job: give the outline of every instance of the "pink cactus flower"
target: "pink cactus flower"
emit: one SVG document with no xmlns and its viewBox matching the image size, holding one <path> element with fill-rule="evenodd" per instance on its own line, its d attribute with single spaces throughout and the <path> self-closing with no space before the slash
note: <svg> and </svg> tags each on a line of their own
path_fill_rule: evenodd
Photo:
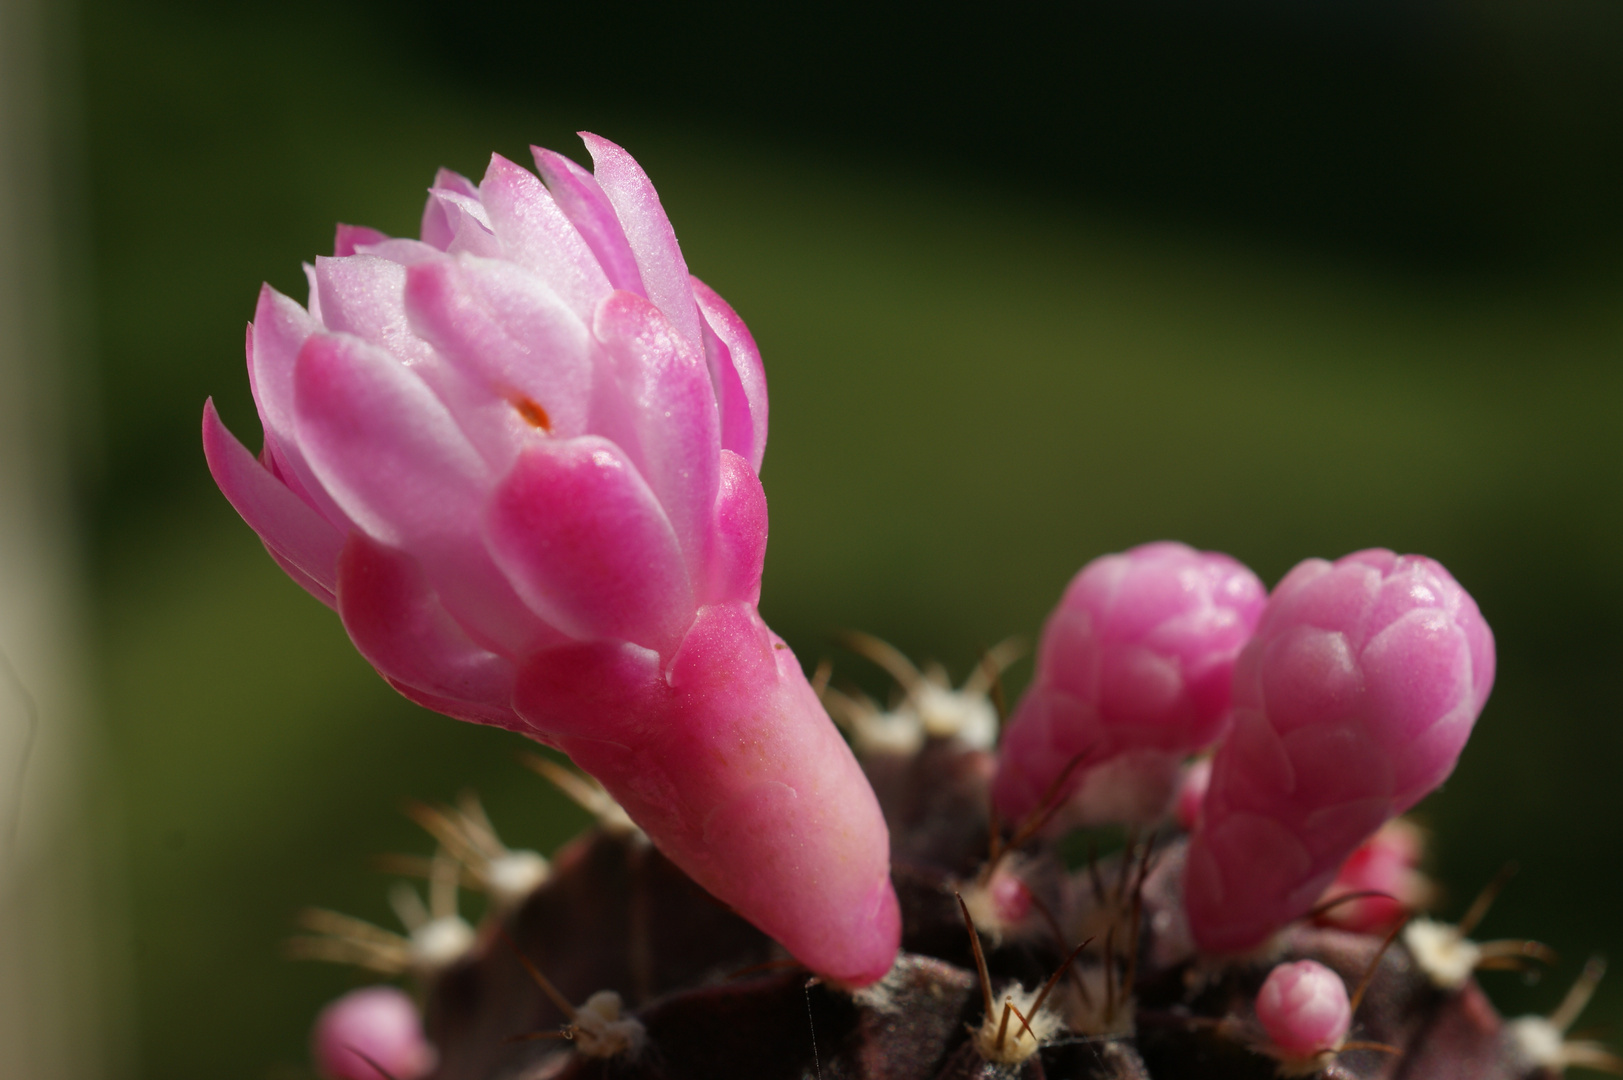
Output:
<svg viewBox="0 0 1623 1080">
<path fill-rule="evenodd" d="M 1344 901 L 1329 908 L 1316 918 L 1319 923 L 1359 933 L 1385 933 L 1409 912 L 1423 905 L 1433 892 L 1431 882 L 1417 868 L 1423 852 L 1424 843 L 1420 828 L 1400 818 L 1388 822 L 1367 839 L 1349 856 L 1320 900 L 1320 905 L 1339 897 L 1366 892 L 1376 892 L 1386 894 Z"/>
<path fill-rule="evenodd" d="M 291 578 L 338 612 L 358 650 L 406 697 L 454 717 L 511 728 L 564 751 L 596 776 L 669 857 L 822 975 L 854 985 L 887 972 L 899 942 L 899 913 L 888 875 L 888 834 L 875 797 L 788 648 L 756 614 L 767 531 L 767 508 L 758 476 L 768 425 L 762 362 L 747 328 L 721 298 L 689 274 L 671 226 L 645 173 L 619 146 L 585 134 L 595 173 L 549 150 L 534 151 L 542 180 L 497 155 L 479 185 L 442 170 L 430 192 L 418 241 L 340 225 L 334 257 L 316 260 L 308 308 L 264 287 L 247 341 L 249 374 L 266 439 L 257 459 L 224 429 L 210 402 L 203 415 L 204 446 L 215 481 Z"/>
<path fill-rule="evenodd" d="M 1277 965 L 1269 974 L 1260 989 L 1255 1005 L 1257 1017 L 1271 1042 L 1272 1048 L 1287 1065 L 1310 1062 L 1341 1047 L 1350 1029 L 1352 1012 L 1348 994 L 1340 975 L 1312 959 Z"/>
<path fill-rule="evenodd" d="M 1072 773 L 1061 796 L 1071 798 L 1076 823 L 1153 820 L 1166 812 L 1183 758 L 1217 740 L 1228 720 L 1231 671 L 1263 608 L 1266 591 L 1255 575 L 1231 557 L 1162 541 L 1093 560 L 1076 575 L 1043 630 L 1034 680 L 1009 723 L 1001 746 L 994 795 L 1000 814 L 1014 821 L 1032 812 L 1075 756 L 1086 750 L 1085 764 Z"/>
<path fill-rule="evenodd" d="M 381 1080 L 379 1067 L 396 1080 L 418 1080 L 433 1070 L 437 1054 L 425 1037 L 416 1005 L 406 993 L 392 986 L 373 986 L 356 990 L 329 1004 L 319 1015 L 312 1034 L 312 1055 L 316 1071 L 325 1080 Z"/>
<path fill-rule="evenodd" d="M 1234 676 L 1235 723 L 1214 757 L 1211 785 L 1188 854 L 1184 900 L 1195 942 L 1209 953 L 1235 953 L 1251 949 L 1311 909 L 1349 855 L 1386 820 L 1407 810 L 1449 776 L 1491 689 L 1494 671 L 1493 638 L 1474 601 L 1439 564 L 1429 559 L 1369 549 L 1331 563 L 1315 559 L 1298 564 L 1275 588 L 1256 634 L 1238 660 Z"/>
</svg>

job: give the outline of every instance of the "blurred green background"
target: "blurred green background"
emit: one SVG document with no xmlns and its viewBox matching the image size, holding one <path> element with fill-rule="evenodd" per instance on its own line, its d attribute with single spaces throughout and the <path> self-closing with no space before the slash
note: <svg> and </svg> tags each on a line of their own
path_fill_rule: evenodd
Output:
<svg viewBox="0 0 1623 1080">
<path fill-rule="evenodd" d="M 127 894 L 137 1073 L 149 1077 L 302 1076 L 309 1020 L 355 976 L 279 956 L 295 910 L 312 903 L 391 922 L 373 854 L 428 849 L 397 805 L 477 787 L 509 842 L 550 850 L 585 820 L 513 761 L 520 739 L 429 715 L 396 697 L 350 649 L 336 619 L 284 578 L 208 480 L 196 434 L 205 395 L 252 447 L 258 434 L 242 362 L 242 331 L 262 279 L 302 299 L 301 261 L 327 251 L 338 219 L 414 236 L 425 187 L 440 164 L 479 177 L 492 149 L 525 163 L 531 141 L 582 157 L 572 131 L 587 126 L 630 148 L 656 181 L 692 269 L 734 303 L 761 342 L 772 388 L 772 434 L 764 475 L 773 513 L 763 612 L 808 663 L 833 655 L 842 673 L 877 683 L 829 634 L 857 626 L 963 673 L 981 648 L 1011 633 L 1034 635 L 1068 577 L 1089 557 L 1162 536 L 1233 552 L 1271 583 L 1300 558 L 1380 545 L 1439 557 L 1475 595 L 1499 637 L 1499 684 L 1454 780 L 1424 806 L 1453 915 L 1507 858 L 1523 866 L 1482 932 L 1546 939 L 1565 960 L 1540 986 L 1490 974 L 1488 989 L 1506 1011 L 1549 1010 L 1592 949 L 1623 956 L 1620 669 L 1623 646 L 1623 415 L 1623 199 L 1623 19 L 1614 5 L 1262 4 L 937 5 L 927 16 L 874 4 L 569 6 L 495 1 L 467 14 L 418 0 L 229 5 L 160 0 L 87 0 L 63 22 L 68 236 L 82 245 L 79 479 L 92 588 L 109 861 Z M 1623 980 L 1613 979 L 1585 1020 L 1623 1028 Z"/>
</svg>

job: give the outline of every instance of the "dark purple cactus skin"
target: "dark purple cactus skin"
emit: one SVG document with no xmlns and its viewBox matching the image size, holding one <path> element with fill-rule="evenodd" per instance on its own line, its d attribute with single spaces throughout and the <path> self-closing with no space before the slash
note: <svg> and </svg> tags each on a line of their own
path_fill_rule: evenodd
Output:
<svg viewBox="0 0 1623 1080">
<path fill-rule="evenodd" d="M 1380 951 L 1379 938 L 1304 925 L 1286 931 L 1281 955 L 1201 969 L 1189 951 L 1180 908 L 1184 838 L 1164 841 L 1142 883 L 1133 1035 L 1107 1038 L 1058 1033 L 1022 1064 L 1005 1066 L 983 1060 L 972 1037 L 985 1008 L 955 893 L 973 879 L 988 854 L 990 757 L 951 741 L 931 740 L 917 755 L 873 757 L 864 763 L 891 826 L 895 881 L 905 917 L 904 950 L 883 994 L 847 993 L 814 982 L 768 939 L 699 889 L 642 839 L 590 831 L 559 852 L 552 877 L 498 927 L 487 925 L 471 958 L 441 975 L 428 990 L 426 1027 L 441 1056 L 434 1080 L 517 1080 L 623 1078 L 642 1080 L 1042 1080 L 1267 1080 L 1278 1064 L 1248 1042 L 1256 993 L 1272 964 L 1281 958 L 1318 960 L 1355 986 Z M 1400 944 L 1384 952 L 1354 1020 L 1352 1039 L 1388 1044 L 1400 1052 L 1345 1050 L 1318 1075 L 1343 1080 L 1520 1080 L 1499 1017 L 1473 980 L 1453 994 L 1433 989 Z M 571 1002 L 614 988 L 647 1031 L 646 1047 L 634 1057 L 590 1059 L 563 1040 L 514 1040 L 529 1033 L 557 1032 L 566 1020 L 523 969 L 515 948 L 541 969 Z M 1020 875 L 1063 933 L 1107 923 L 1091 873 L 1067 871 L 1056 850 L 1037 843 L 1021 852 Z M 1047 928 L 986 942 L 993 986 L 1040 984 L 1063 960 L 1059 939 Z M 1124 877 L 1119 857 L 1097 867 L 1107 892 Z M 1099 964 L 1092 946 L 1079 963 Z M 1126 908 L 1115 914 L 1125 932 Z"/>
</svg>

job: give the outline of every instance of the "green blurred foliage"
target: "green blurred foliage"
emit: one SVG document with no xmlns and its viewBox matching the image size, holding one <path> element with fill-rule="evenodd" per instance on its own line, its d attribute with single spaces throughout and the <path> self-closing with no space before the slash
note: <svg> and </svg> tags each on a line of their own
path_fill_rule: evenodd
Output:
<svg viewBox="0 0 1623 1080">
<path fill-rule="evenodd" d="M 1620 281 L 1610 269 L 1514 283 L 1431 276 L 1273 249 L 1236 234 L 1165 228 L 962 175 L 911 169 L 786 137 L 765 145 L 625 104 L 591 121 L 638 156 L 658 184 L 691 266 L 743 313 L 763 347 L 772 388 L 772 435 L 764 476 L 774 515 L 763 611 L 809 664 L 829 654 L 842 674 L 879 688 L 871 670 L 829 645 L 831 630 L 859 626 L 963 673 L 981 648 L 1013 632 L 1032 638 L 1068 577 L 1093 555 L 1164 536 L 1233 552 L 1272 582 L 1298 559 L 1381 545 L 1438 556 L 1475 595 L 1499 636 L 1500 683 L 1456 777 L 1425 806 L 1453 914 L 1507 857 L 1524 867 L 1483 932 L 1543 937 L 1566 958 L 1544 986 L 1491 975 L 1490 990 L 1508 1012 L 1550 1008 L 1588 950 L 1623 953 L 1614 858 L 1623 836 L 1613 784 L 1623 753 L 1616 686 L 1623 635 L 1623 566 L 1615 556 L 1623 491 Z M 351 650 L 335 618 L 282 577 L 208 480 L 195 437 L 202 398 L 214 395 L 229 426 L 258 445 L 240 345 L 260 279 L 303 299 L 299 261 L 328 250 L 335 219 L 413 234 L 424 188 L 439 164 L 478 176 L 492 148 L 523 162 L 529 140 L 577 153 L 569 116 L 424 76 L 367 43 L 344 8 L 284 13 L 88 0 L 83 27 L 99 401 L 86 404 L 86 477 L 113 844 L 127 879 L 141 1074 L 159 1078 L 300 1074 L 310 1018 L 356 976 L 279 958 L 297 908 L 318 903 L 387 923 L 386 880 L 366 866 L 377 852 L 429 850 L 397 804 L 478 787 L 509 842 L 551 850 L 585 819 L 513 761 L 523 740 L 433 716 L 398 699 Z M 1623 991 L 1605 986 L 1588 1019 L 1623 1021 Z"/>
</svg>

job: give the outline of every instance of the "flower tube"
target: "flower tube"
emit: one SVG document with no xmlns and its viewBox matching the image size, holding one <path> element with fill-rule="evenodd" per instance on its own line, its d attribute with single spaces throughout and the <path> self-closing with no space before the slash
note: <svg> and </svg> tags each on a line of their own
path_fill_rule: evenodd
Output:
<svg viewBox="0 0 1623 1080">
<path fill-rule="evenodd" d="M 605 139 L 583 134 L 596 166 L 592 172 L 549 150 L 534 151 L 541 178 L 496 155 L 479 185 L 442 169 L 429 193 L 418 241 L 340 225 L 334 257 L 315 260 L 306 307 L 265 286 L 247 340 L 249 375 L 265 438 L 257 459 L 224 428 L 210 402 L 203 416 L 204 447 L 216 482 L 288 575 L 339 614 L 356 648 L 405 697 L 454 717 L 514 729 L 565 752 L 599 779 L 671 859 L 822 975 L 856 985 L 886 973 L 899 941 L 899 913 L 888 875 L 888 834 L 872 791 L 787 647 L 757 614 L 768 514 L 758 475 L 767 435 L 767 394 L 759 353 L 745 325 L 718 295 L 691 276 L 651 182 L 630 155 Z"/>
</svg>

